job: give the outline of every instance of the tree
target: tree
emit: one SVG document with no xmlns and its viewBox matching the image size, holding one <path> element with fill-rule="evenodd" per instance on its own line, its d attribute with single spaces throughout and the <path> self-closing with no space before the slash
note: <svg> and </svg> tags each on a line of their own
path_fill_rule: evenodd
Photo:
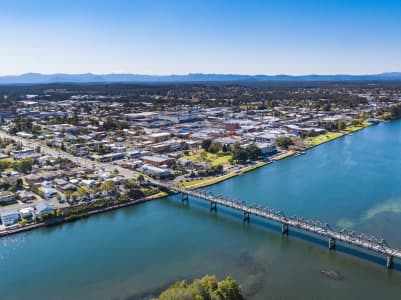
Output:
<svg viewBox="0 0 401 300">
<path fill-rule="evenodd" d="M 342 130 L 346 128 L 346 125 L 344 121 L 340 120 L 338 120 L 337 123 L 337 128 L 338 130 Z"/>
<path fill-rule="evenodd" d="M 362 124 L 363 122 L 363 120 L 359 119 L 354 119 L 352 120 L 351 121 L 351 125 L 354 126 L 358 126 Z"/>
<path fill-rule="evenodd" d="M 57 194 L 56 199 L 57 199 L 59 203 L 61 203 L 62 197 L 60 194 Z"/>
<path fill-rule="evenodd" d="M 211 276 L 207 275 L 200 279 L 196 279 L 190 285 L 185 281 L 181 281 L 174 284 L 162 293 L 157 299 L 160 300 L 173 300 L 177 299 L 200 300 L 204 299 L 217 300 L 243 300 L 244 297 L 238 284 L 230 277 L 228 277 L 224 280 L 218 282 L 215 276 Z"/>
<path fill-rule="evenodd" d="M 7 160 L 3 159 L 4 160 L 0 160 L 0 172 L 5 170 L 11 166 L 11 162 Z"/>
<path fill-rule="evenodd" d="M 205 139 L 207 140 L 203 140 L 201 146 L 205 151 L 208 151 L 210 146 L 212 142 L 212 140 L 210 139 Z"/>
<path fill-rule="evenodd" d="M 256 146 L 257 145 L 251 144 L 246 147 L 246 151 L 248 152 L 248 156 L 250 160 L 257 160 L 262 154 L 262 153 L 261 149 Z"/>
<path fill-rule="evenodd" d="M 68 190 L 67 189 L 64 193 L 65 198 L 67 202 L 71 202 L 70 201 L 72 197 L 72 193 L 73 195 L 72 191 Z"/>
<path fill-rule="evenodd" d="M 34 164 L 34 160 L 31 158 L 27 158 L 23 159 L 14 163 L 13 167 L 18 171 L 25 174 L 30 172 L 32 169 L 32 165 Z"/>
<path fill-rule="evenodd" d="M 281 148 L 288 149 L 289 146 L 294 144 L 294 143 L 291 138 L 283 136 L 284 137 L 278 137 L 276 140 L 276 144 Z"/>
<path fill-rule="evenodd" d="M 138 188 L 134 188 L 130 189 L 127 193 L 129 198 L 132 200 L 138 199 L 144 197 L 144 194 L 142 190 Z"/>
<path fill-rule="evenodd" d="M 209 147 L 207 151 L 211 153 L 217 153 L 221 150 L 222 146 L 221 143 L 220 143 L 216 141 L 212 141 L 209 146 Z"/>
<path fill-rule="evenodd" d="M 222 149 L 223 152 L 225 153 L 229 151 L 229 149 L 227 145 L 225 144 L 223 144 Z"/>
<path fill-rule="evenodd" d="M 15 192 L 19 190 L 22 190 L 23 186 L 23 182 L 22 178 L 18 178 L 9 188 L 8 190 L 13 191 L 11 192 Z"/>
<path fill-rule="evenodd" d="M 116 191 L 117 192 L 118 189 L 114 182 L 110 180 L 102 182 L 99 188 L 100 191 L 102 192 L 106 192 L 108 194 L 112 193 L 113 195 Z"/>
<path fill-rule="evenodd" d="M 137 179 L 140 184 L 142 184 L 145 180 L 144 176 L 141 174 L 140 174 Z"/>
<path fill-rule="evenodd" d="M 245 149 L 241 149 L 241 148 L 239 149 L 235 149 L 232 153 L 233 160 L 239 162 L 243 163 L 247 161 L 248 159 L 248 153 Z"/>
</svg>

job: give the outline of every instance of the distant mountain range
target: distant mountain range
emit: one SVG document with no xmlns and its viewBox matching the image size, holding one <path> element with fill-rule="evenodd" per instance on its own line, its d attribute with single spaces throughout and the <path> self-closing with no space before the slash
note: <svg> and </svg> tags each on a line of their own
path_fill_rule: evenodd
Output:
<svg viewBox="0 0 401 300">
<path fill-rule="evenodd" d="M 302 75 L 298 76 L 286 75 L 251 75 L 229 74 L 210 74 L 192 73 L 185 75 L 152 75 L 130 74 L 103 74 L 99 75 L 90 73 L 82 74 L 63 74 L 65 73 L 51 74 L 29 73 L 18 75 L 0 76 L 0 84 L 4 85 L 9 84 L 36 84 L 59 83 L 139 83 L 176 82 L 180 83 L 193 82 L 225 82 L 248 81 L 257 81 L 261 82 L 276 81 L 286 82 L 307 81 L 397 81 L 401 80 L 401 72 L 394 72 L 392 73 L 386 73 L 366 75 L 347 75 L 343 74 L 333 75 Z"/>
</svg>

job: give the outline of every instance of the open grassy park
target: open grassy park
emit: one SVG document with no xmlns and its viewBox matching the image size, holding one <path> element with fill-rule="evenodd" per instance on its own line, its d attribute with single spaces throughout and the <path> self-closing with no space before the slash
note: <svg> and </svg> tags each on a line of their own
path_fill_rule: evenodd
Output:
<svg viewBox="0 0 401 300">
<path fill-rule="evenodd" d="M 200 151 L 196 153 L 191 155 L 186 155 L 185 154 L 184 159 L 196 162 L 209 162 L 211 166 L 223 165 L 224 168 L 232 166 L 231 165 L 230 161 L 231 157 L 231 154 L 229 153 L 220 152 L 215 154 L 204 151 Z"/>
</svg>

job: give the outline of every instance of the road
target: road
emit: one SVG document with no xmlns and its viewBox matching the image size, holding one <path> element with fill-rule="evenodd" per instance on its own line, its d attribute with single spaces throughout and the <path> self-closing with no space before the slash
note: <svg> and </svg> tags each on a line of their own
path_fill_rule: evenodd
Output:
<svg viewBox="0 0 401 300">
<path fill-rule="evenodd" d="M 24 146 L 34 149 L 37 147 L 41 147 L 41 152 L 50 156 L 57 157 L 65 158 L 70 160 L 75 163 L 83 167 L 88 168 L 100 169 L 109 172 L 113 172 L 117 171 L 119 175 L 125 178 L 137 178 L 139 175 L 139 173 L 135 171 L 120 167 L 111 163 L 104 163 L 92 161 L 88 159 L 80 157 L 77 157 L 66 152 L 58 149 L 51 148 L 42 143 L 38 141 L 33 141 L 23 138 L 16 136 L 11 135 L 5 132 L 0 130 L 0 138 L 8 138 L 20 143 Z"/>
</svg>

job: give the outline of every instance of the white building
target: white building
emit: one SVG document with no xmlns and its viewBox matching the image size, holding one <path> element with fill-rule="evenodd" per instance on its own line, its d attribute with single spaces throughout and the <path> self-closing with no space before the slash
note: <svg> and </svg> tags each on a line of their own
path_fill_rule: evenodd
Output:
<svg viewBox="0 0 401 300">
<path fill-rule="evenodd" d="M 36 155 L 33 149 L 29 149 L 27 147 L 26 149 L 18 150 L 12 152 L 12 154 L 13 158 L 18 159 L 26 158 L 30 157 L 34 157 Z"/>
<path fill-rule="evenodd" d="M 277 150 L 275 144 L 271 143 L 255 143 L 255 147 L 256 146 L 261 150 L 262 154 L 266 155 L 267 154 L 271 154 L 276 152 Z"/>
<path fill-rule="evenodd" d="M 20 213 L 21 218 L 28 218 L 33 216 L 34 208 L 32 207 L 28 207 L 20 209 L 19 213 Z"/>
<path fill-rule="evenodd" d="M 37 217 L 39 216 L 48 214 L 53 212 L 54 210 L 52 206 L 48 203 L 43 201 L 44 202 L 39 202 L 35 207 L 36 211 L 34 212 L 34 216 Z"/>
<path fill-rule="evenodd" d="M 86 180 L 82 180 L 81 183 L 82 183 L 88 187 L 93 187 L 97 185 L 97 181 L 96 181 L 92 179 L 88 179 Z"/>
<path fill-rule="evenodd" d="M 42 188 L 42 190 L 46 199 L 49 199 L 57 195 L 58 194 L 57 190 L 51 187 L 52 188 Z"/>
<path fill-rule="evenodd" d="M 0 214 L 0 218 L 3 225 L 6 226 L 10 226 L 18 222 L 20 218 L 20 215 L 18 211 L 8 211 Z"/>
<path fill-rule="evenodd" d="M 159 177 L 166 177 L 170 176 L 171 173 L 168 170 L 157 167 L 150 165 L 145 165 L 142 167 L 142 171 L 146 174 L 153 175 Z"/>
<path fill-rule="evenodd" d="M 4 191 L 0 192 L 0 203 L 6 203 L 14 201 L 15 195 L 12 193 L 7 191 Z"/>
</svg>

